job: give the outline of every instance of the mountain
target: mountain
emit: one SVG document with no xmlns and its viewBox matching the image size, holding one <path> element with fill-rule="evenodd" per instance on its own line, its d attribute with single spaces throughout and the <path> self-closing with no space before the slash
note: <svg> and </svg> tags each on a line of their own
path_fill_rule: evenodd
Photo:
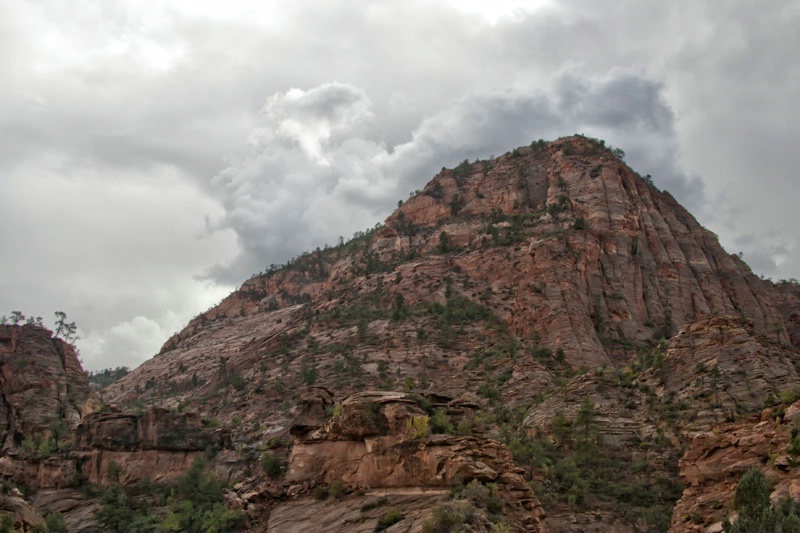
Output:
<svg viewBox="0 0 800 533">
<path fill-rule="evenodd" d="M 381 224 L 331 248 L 317 249 L 251 278 L 218 305 L 201 314 L 165 343 L 160 353 L 101 392 L 110 412 L 90 415 L 77 431 L 72 456 L 91 457 L 92 467 L 75 466 L 101 484 L 111 463 L 124 465 L 124 483 L 175 480 L 201 450 L 213 450 L 212 469 L 233 485 L 228 500 L 245 512 L 250 531 L 433 531 L 449 522 L 469 521 L 475 531 L 689 531 L 716 527 L 733 509 L 733 489 L 745 465 L 771 469 L 782 493 L 794 495 L 790 448 L 800 352 L 800 287 L 794 282 L 773 283 L 755 276 L 738 256 L 730 254 L 670 195 L 626 166 L 619 151 L 596 139 L 575 136 L 518 148 L 497 158 L 444 169 Z M 748 438 L 758 440 L 744 462 L 735 460 Z M 782 462 L 752 462 L 753 455 L 783 457 Z M 708 461 L 718 449 L 738 447 L 718 461 Z M 767 423 L 776 438 L 754 439 Z M 146 466 L 149 460 L 166 465 L 163 472 Z"/>
</svg>

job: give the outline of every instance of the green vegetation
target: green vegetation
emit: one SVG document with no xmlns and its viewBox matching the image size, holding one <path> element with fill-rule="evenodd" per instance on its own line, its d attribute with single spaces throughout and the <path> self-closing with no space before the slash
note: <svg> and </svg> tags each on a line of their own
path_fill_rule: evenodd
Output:
<svg viewBox="0 0 800 533">
<path fill-rule="evenodd" d="M 323 500 L 327 499 L 332 500 L 342 498 L 346 493 L 345 486 L 342 481 L 334 481 L 330 486 L 317 486 L 314 491 L 313 495 L 316 500 Z"/>
<path fill-rule="evenodd" d="M 454 487 L 452 495 L 454 500 L 446 502 L 435 507 L 430 518 L 423 525 L 422 533 L 448 533 L 458 531 L 465 531 L 469 525 L 473 523 L 479 512 L 486 514 L 491 522 L 495 524 L 493 531 L 505 531 L 503 519 L 504 504 L 498 493 L 496 484 L 490 483 L 485 485 L 473 479 L 466 486 Z"/>
<path fill-rule="evenodd" d="M 47 533 L 67 533 L 67 528 L 64 520 L 61 514 L 57 512 L 48 512 L 45 516 L 45 525 Z"/>
<path fill-rule="evenodd" d="M 77 327 L 75 322 L 67 322 L 67 315 L 62 311 L 55 311 L 55 321 L 53 329 L 55 338 L 60 338 L 74 347 L 75 342 L 80 338 L 76 336 Z M 31 325 L 42 328 L 45 328 L 42 317 L 36 316 L 27 317 L 20 311 L 16 310 L 11 312 L 9 316 L 3 315 L 0 318 L 0 325 Z"/>
<path fill-rule="evenodd" d="M 319 371 L 315 363 L 308 365 L 305 359 L 301 363 L 301 367 L 300 371 L 303 382 L 307 385 L 313 385 L 316 381 L 319 375 Z"/>
<path fill-rule="evenodd" d="M 424 415 L 422 416 L 413 416 L 407 419 L 407 429 L 408 429 L 412 439 L 421 439 L 426 438 L 429 432 L 430 417 Z"/>
<path fill-rule="evenodd" d="M 87 376 L 90 384 L 95 385 L 97 388 L 102 389 L 119 380 L 130 372 L 130 367 L 121 366 L 114 368 L 107 368 L 102 370 L 91 372 L 87 372 Z"/>
<path fill-rule="evenodd" d="M 593 404 L 585 397 L 574 416 L 570 418 L 560 411 L 554 418 L 552 430 L 555 443 L 546 438 L 534 438 L 528 435 L 522 424 L 528 409 L 523 406 L 512 411 L 503 406 L 496 406 L 493 413 L 480 416 L 483 423 L 498 426 L 498 434 L 492 436 L 507 445 L 518 464 L 539 472 L 543 482 L 534 484 L 534 490 L 543 503 L 562 502 L 577 510 L 607 506 L 613 507 L 629 524 L 640 520 L 649 525 L 652 531 L 666 531 L 669 527 L 673 505 L 683 492 L 677 474 L 678 453 L 672 453 L 664 446 L 659 447 L 669 467 L 668 472 L 660 472 L 647 460 L 626 448 L 608 445 L 603 440 L 597 424 L 597 413 Z"/>
<path fill-rule="evenodd" d="M 34 459 L 45 459 L 54 453 L 57 448 L 56 438 L 52 436 L 45 436 L 38 434 L 31 437 L 26 437 L 22 442 L 20 446 L 20 450 L 26 457 Z"/>
<path fill-rule="evenodd" d="M 785 501 L 775 506 L 770 506 L 771 485 L 762 472 L 754 468 L 745 473 L 740 480 L 737 486 L 734 498 L 734 505 L 738 513 L 738 519 L 733 523 L 726 518 L 723 525 L 725 533 L 747 533 L 752 532 L 775 533 L 800 533 L 800 516 L 797 504 L 790 501 Z"/>
<path fill-rule="evenodd" d="M 266 452 L 262 455 L 261 462 L 262 470 L 272 479 L 276 479 L 282 476 L 284 472 L 285 466 L 280 458 L 271 452 Z"/>
<path fill-rule="evenodd" d="M 404 514 L 400 511 L 395 509 L 393 509 L 386 512 L 378 521 L 374 530 L 376 532 L 384 531 L 391 526 L 399 522 L 404 518 Z"/>
<path fill-rule="evenodd" d="M 433 414 L 430 418 L 430 429 L 433 434 L 454 434 L 454 428 L 450 419 L 445 410 L 440 408 L 435 410 Z"/>
<path fill-rule="evenodd" d="M 0 521 L 0 533 L 14 533 L 14 525 L 12 517 L 8 515 L 3 515 Z"/>
<path fill-rule="evenodd" d="M 214 531 L 220 533 L 238 530 L 242 515 L 240 511 L 232 511 L 225 508 L 221 482 L 213 474 L 205 471 L 206 465 L 204 458 L 197 458 L 184 476 L 173 486 L 158 485 L 147 481 L 125 487 L 116 482 L 105 490 L 100 499 L 101 507 L 95 516 L 98 524 L 104 531 L 145 533 L 150 532 L 182 532 L 197 533 Z M 166 514 L 158 509 L 167 506 Z"/>
</svg>

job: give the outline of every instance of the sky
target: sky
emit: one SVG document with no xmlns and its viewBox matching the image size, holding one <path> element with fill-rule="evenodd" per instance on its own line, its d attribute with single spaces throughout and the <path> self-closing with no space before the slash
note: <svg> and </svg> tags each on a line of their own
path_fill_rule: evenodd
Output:
<svg viewBox="0 0 800 533">
<path fill-rule="evenodd" d="M 795 0 L 698 2 L 691 0 L 541 0 L 537 1 L 331 0 L 282 1 L 206 0 L 0 0 L 0 315 L 16 310 L 52 321 L 53 311 L 64 311 L 78 326 L 80 355 L 87 369 L 139 365 L 198 313 L 214 305 L 254 273 L 383 221 L 409 192 L 422 188 L 441 167 L 499 154 L 541 138 L 551 140 L 578 132 L 603 139 L 627 153 L 626 162 L 677 198 L 734 253 L 740 252 L 757 274 L 776 279 L 800 278 L 800 133 L 800 3 Z"/>
</svg>

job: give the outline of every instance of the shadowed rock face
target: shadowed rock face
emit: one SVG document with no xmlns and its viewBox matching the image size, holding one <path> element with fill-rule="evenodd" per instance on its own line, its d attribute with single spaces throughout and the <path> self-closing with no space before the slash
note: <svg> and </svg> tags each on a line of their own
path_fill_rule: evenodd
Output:
<svg viewBox="0 0 800 533">
<path fill-rule="evenodd" d="M 212 431 L 203 427 L 201 417 L 196 413 L 175 413 L 156 407 L 152 407 L 141 415 L 120 413 L 96 413 L 89 415 L 77 429 L 75 436 L 75 450 L 99 449 L 117 451 L 158 450 L 176 452 L 184 452 L 204 450 L 210 446 L 223 447 L 230 441 L 229 430 Z"/>
<path fill-rule="evenodd" d="M 25 438 L 49 433 L 54 423 L 61 421 L 69 428 L 73 429 L 89 414 L 100 409 L 102 404 L 98 396 L 91 389 L 73 348 L 61 340 L 53 337 L 49 330 L 30 325 L 20 326 L 0 326 L 0 437 L 4 451 L 15 450 Z"/>
</svg>

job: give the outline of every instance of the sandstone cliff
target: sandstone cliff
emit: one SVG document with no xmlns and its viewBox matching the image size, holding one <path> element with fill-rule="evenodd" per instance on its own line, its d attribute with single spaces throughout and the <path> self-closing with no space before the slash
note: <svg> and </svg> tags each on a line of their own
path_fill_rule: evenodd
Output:
<svg viewBox="0 0 800 533">
<path fill-rule="evenodd" d="M 72 346 L 53 336 L 49 330 L 32 325 L 18 326 L 0 326 L 0 435 L 4 452 L 16 450 L 24 440 L 39 436 L 51 436 L 55 433 L 65 436 L 69 429 L 73 429 L 89 414 L 100 409 L 102 403 L 97 395 L 91 389 Z"/>
</svg>

